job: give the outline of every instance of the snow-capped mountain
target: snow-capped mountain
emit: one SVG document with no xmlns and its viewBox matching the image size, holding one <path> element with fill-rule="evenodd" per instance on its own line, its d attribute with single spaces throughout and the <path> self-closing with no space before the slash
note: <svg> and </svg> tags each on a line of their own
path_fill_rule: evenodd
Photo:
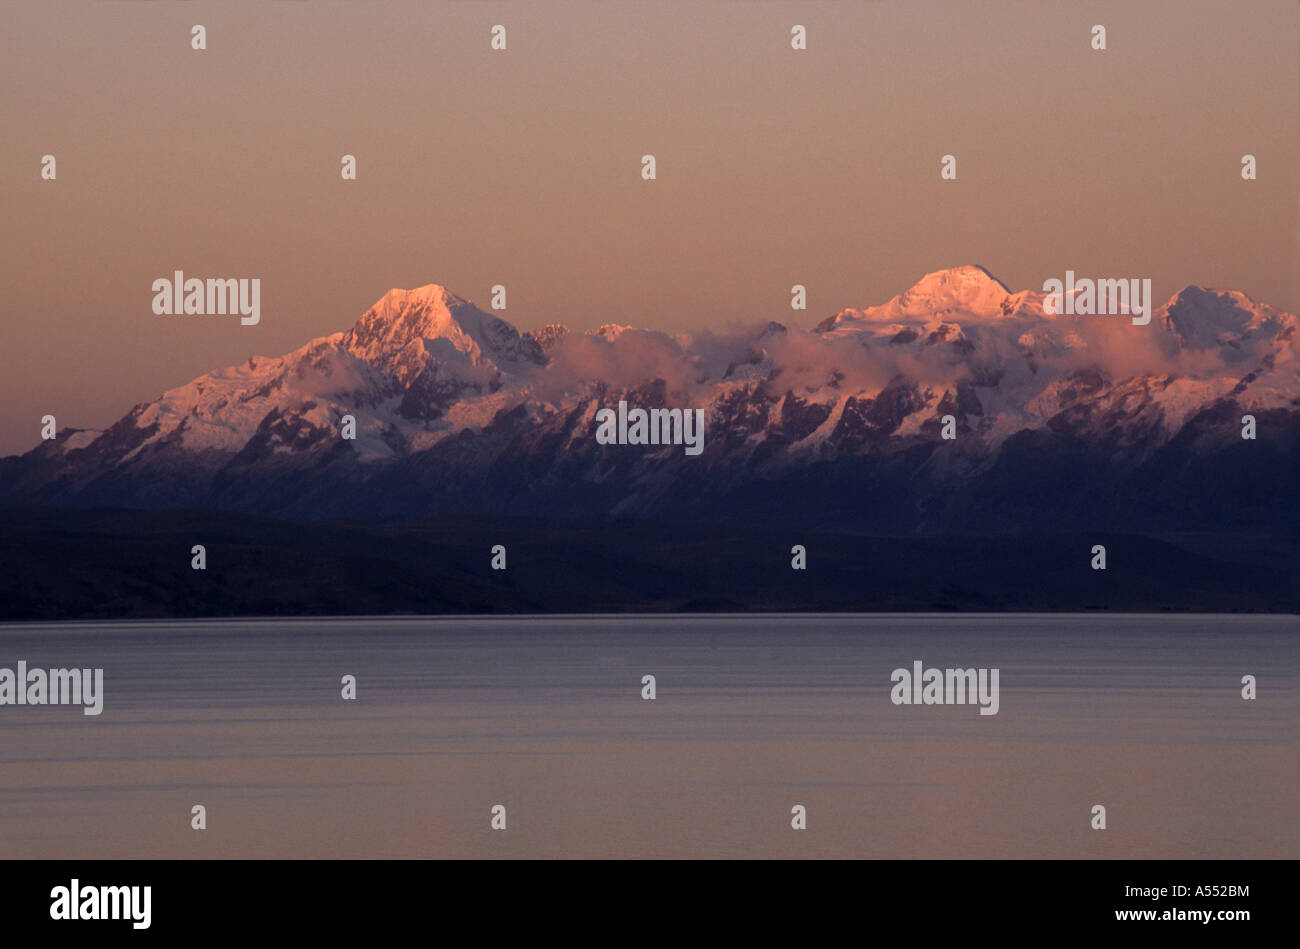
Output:
<svg viewBox="0 0 1300 949">
<path fill-rule="evenodd" d="M 1277 517 L 1293 506 L 1300 423 L 1300 365 L 1295 357 L 1297 318 L 1232 291 L 1188 287 L 1157 309 L 1145 327 L 1123 316 L 1065 316 L 1047 312 L 1041 292 L 1012 292 L 982 268 L 965 266 L 931 273 L 884 305 L 842 310 L 807 331 L 768 321 L 748 332 L 673 334 L 609 323 L 588 334 L 553 325 L 525 334 L 438 285 L 388 292 L 348 330 L 316 339 L 288 354 L 214 371 L 134 408 L 105 432 L 66 430 L 54 441 L 0 463 L 0 502 L 26 504 L 225 507 L 294 516 L 510 513 L 782 521 L 898 530 L 1015 527 L 1036 516 L 1186 527 L 1229 519 Z M 595 440 L 596 412 L 622 401 L 645 408 L 703 408 L 706 420 L 704 452 L 688 458 L 678 446 L 601 445 Z M 1254 492 L 1214 508 L 1227 482 Z M 1240 437 L 1244 414 L 1256 416 L 1257 439 Z M 955 419 L 957 439 L 941 438 L 942 418 Z M 355 418 L 356 439 L 341 438 L 343 417 Z"/>
</svg>

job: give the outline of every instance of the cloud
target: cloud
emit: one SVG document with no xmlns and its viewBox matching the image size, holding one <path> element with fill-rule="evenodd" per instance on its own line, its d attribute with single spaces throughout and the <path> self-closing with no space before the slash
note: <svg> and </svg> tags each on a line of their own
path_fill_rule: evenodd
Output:
<svg viewBox="0 0 1300 949">
<path fill-rule="evenodd" d="M 951 388 L 964 379 L 996 380 L 1028 399 L 1055 380 L 1085 369 L 1098 369 L 1113 380 L 1144 376 L 1170 376 L 1201 380 L 1242 375 L 1243 366 L 1255 366 L 1272 346 L 1270 339 L 1245 338 L 1231 348 L 1188 349 L 1165 327 L 1163 310 L 1157 310 L 1148 326 L 1134 325 L 1127 316 L 964 318 L 959 314 L 945 315 L 948 338 L 930 342 L 939 321 L 934 317 L 901 327 L 917 331 L 895 342 L 901 325 L 872 323 L 861 332 L 821 333 L 802 330 L 770 331 L 767 324 L 690 336 L 627 328 L 610 335 L 570 333 L 556 344 L 548 366 L 538 371 L 518 396 L 559 403 L 604 382 L 612 391 L 623 391 L 660 378 L 666 384 L 669 401 L 683 405 L 707 405 L 732 368 L 757 363 L 763 371 L 748 378 L 763 381 L 774 399 L 788 390 L 803 397 L 819 392 L 825 397 L 863 393 L 874 396 L 898 376 L 927 388 Z"/>
</svg>

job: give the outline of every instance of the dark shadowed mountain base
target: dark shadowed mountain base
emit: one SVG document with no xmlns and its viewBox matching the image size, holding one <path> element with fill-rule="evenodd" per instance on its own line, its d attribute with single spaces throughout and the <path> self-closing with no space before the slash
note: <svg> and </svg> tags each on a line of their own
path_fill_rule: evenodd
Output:
<svg viewBox="0 0 1300 949">
<path fill-rule="evenodd" d="M 436 519 L 379 523 L 282 521 L 228 512 L 0 510 L 0 619 L 35 619 L 475 613 L 795 611 L 1088 611 L 1295 612 L 1300 602 L 1297 538 L 1282 534 L 1187 533 L 1152 536 L 1112 532 L 911 536 L 519 518 Z M 791 569 L 793 545 L 806 547 L 807 570 Z M 206 547 L 206 570 L 191 569 L 191 547 Z M 1106 547 L 1107 570 L 1091 569 L 1092 547 Z M 507 570 L 491 569 L 492 547 L 505 546 Z"/>
</svg>

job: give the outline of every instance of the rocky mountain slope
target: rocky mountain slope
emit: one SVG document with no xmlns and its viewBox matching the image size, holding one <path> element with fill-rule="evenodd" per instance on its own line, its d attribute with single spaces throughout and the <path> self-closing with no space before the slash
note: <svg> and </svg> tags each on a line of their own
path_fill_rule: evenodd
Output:
<svg viewBox="0 0 1300 949">
<path fill-rule="evenodd" d="M 525 334 L 438 285 L 388 292 L 348 330 L 316 339 L 286 355 L 216 370 L 136 407 L 102 433 L 69 429 L 25 455 L 0 460 L 0 504 L 21 505 L 221 508 L 300 518 L 498 514 L 777 524 L 920 532 L 1108 526 L 1129 529 L 1252 529 L 1295 524 L 1300 455 L 1300 364 L 1296 358 L 1297 318 L 1234 291 L 1188 287 L 1154 311 L 1150 325 L 1134 325 L 1127 316 L 1053 316 L 1037 291 L 1011 292 L 982 268 L 967 266 L 932 273 L 884 305 L 841 311 L 807 331 L 770 321 L 747 331 L 671 334 L 610 323 L 589 334 L 554 326 Z M 678 445 L 601 445 L 595 438 L 597 410 L 622 401 L 644 408 L 703 408 L 706 421 L 704 451 L 692 458 Z M 1254 414 L 1259 437 L 1243 441 L 1241 417 Z M 356 440 L 341 438 L 341 419 L 356 418 Z M 940 437 L 945 415 L 955 418 L 956 440 Z"/>
</svg>

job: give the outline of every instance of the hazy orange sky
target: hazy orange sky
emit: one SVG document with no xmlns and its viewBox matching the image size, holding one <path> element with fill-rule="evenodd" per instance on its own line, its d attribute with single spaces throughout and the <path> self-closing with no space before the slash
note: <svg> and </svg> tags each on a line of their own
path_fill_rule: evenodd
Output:
<svg viewBox="0 0 1300 949">
<path fill-rule="evenodd" d="M 0 454 L 37 445 L 41 415 L 56 414 L 59 426 L 102 427 L 143 401 L 213 368 L 284 351 L 349 326 L 389 288 L 441 283 L 486 308 L 493 283 L 508 286 L 506 318 L 523 330 L 558 321 L 580 330 L 615 321 L 675 330 L 774 319 L 808 328 L 840 308 L 882 303 L 932 269 L 980 263 L 1015 291 L 1064 274 L 1152 277 L 1157 303 L 1188 284 L 1237 288 L 1264 302 L 1299 312 L 1300 5 L 1293 0 L 1214 2 L 529 2 L 50 2 L 0 6 L 0 196 L 4 313 L 0 366 Z M 154 316 L 151 283 L 179 268 L 192 277 L 260 277 L 262 319 Z M 791 284 L 808 286 L 808 311 L 789 310 Z M 340 156 L 357 156 L 358 181 L 340 180 Z M 1241 155 L 1258 157 L 1258 181 L 1241 180 Z M 957 156 L 957 181 L 940 180 L 941 155 Z M 790 27 L 807 26 L 808 50 L 790 49 Z M 490 28 L 506 25 L 508 50 L 490 50 Z M 640 157 L 656 155 L 658 180 L 641 180 Z M 1107 51 L 1090 48 L 1092 24 L 1107 26 Z M 42 155 L 56 155 L 58 180 L 40 179 Z M 207 27 L 207 50 L 190 49 L 192 24 Z"/>
</svg>

